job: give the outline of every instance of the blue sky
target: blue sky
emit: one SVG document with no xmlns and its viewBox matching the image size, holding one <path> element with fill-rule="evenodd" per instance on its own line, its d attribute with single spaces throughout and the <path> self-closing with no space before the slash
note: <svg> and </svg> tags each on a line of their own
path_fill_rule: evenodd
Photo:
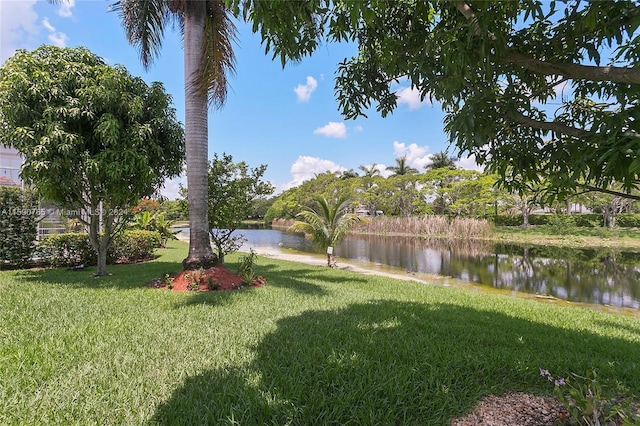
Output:
<svg viewBox="0 0 640 426">
<path fill-rule="evenodd" d="M 443 114 L 439 105 L 419 101 L 418 95 L 406 84 L 397 85 L 399 105 L 394 114 L 383 119 L 373 110 L 367 119 L 346 120 L 340 115 L 334 95 L 334 74 L 339 62 L 355 53 L 355 46 L 345 44 L 326 44 L 321 46 L 314 56 L 282 68 L 279 59 L 272 61 L 270 55 L 265 55 L 259 36 L 253 33 L 247 24 L 238 21 L 238 43 L 236 47 L 236 74 L 229 79 L 231 84 L 226 105 L 220 110 L 210 110 L 209 127 L 209 157 L 217 152 L 231 154 L 235 161 L 245 160 L 250 166 L 269 165 L 264 177 L 273 183 L 278 192 L 301 183 L 324 171 L 358 170 L 359 165 L 379 164 L 382 168 L 395 164 L 395 158 L 406 155 L 410 165 L 420 170 L 431 162 L 430 155 L 448 148 L 447 138 L 442 129 Z M 2 63 L 18 49 L 32 50 L 42 44 L 52 44 L 64 47 L 85 46 L 111 64 L 122 64 L 134 75 L 140 76 L 148 82 L 161 81 L 172 96 L 179 120 L 184 121 L 184 94 L 183 53 L 179 33 L 170 28 L 166 32 L 161 54 L 147 71 L 141 66 L 137 50 L 127 42 L 117 14 L 108 11 L 111 0 L 78 0 L 59 5 L 52 5 L 45 1 L 27 0 L 0 0 L 0 59 Z M 187 180 L 176 179 L 166 184 L 163 193 L 171 199 L 177 195 L 178 184 Z M 457 164 L 466 168 L 476 168 L 474 160 L 466 158 Z M 451 147 L 450 154 L 457 154 Z"/>
</svg>

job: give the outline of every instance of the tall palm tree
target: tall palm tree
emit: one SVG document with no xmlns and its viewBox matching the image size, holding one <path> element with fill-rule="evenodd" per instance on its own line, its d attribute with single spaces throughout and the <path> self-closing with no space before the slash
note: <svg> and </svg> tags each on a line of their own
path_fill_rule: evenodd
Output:
<svg viewBox="0 0 640 426">
<path fill-rule="evenodd" d="M 412 167 L 408 166 L 407 162 L 406 155 L 395 159 L 396 163 L 396 166 L 391 166 L 387 167 L 387 170 L 392 171 L 394 175 L 402 175 L 417 174 L 418 170 Z"/>
<path fill-rule="evenodd" d="M 368 167 L 364 165 L 359 165 L 359 169 L 364 172 L 364 173 L 363 177 L 368 178 L 372 178 L 376 176 L 380 175 L 380 170 L 376 167 L 379 166 L 375 163 L 372 164 L 372 165 Z"/>
<path fill-rule="evenodd" d="M 455 163 L 456 157 L 449 157 L 447 151 L 442 151 L 432 154 L 431 157 L 432 163 L 425 167 L 426 170 L 435 170 L 435 169 L 448 167 L 449 168 L 455 168 Z"/>
<path fill-rule="evenodd" d="M 185 134 L 190 235 L 189 254 L 183 262 L 184 269 L 193 269 L 214 266 L 218 260 L 210 245 L 207 211 L 208 129 L 208 104 L 221 108 L 227 96 L 227 74 L 235 72 L 235 59 L 232 44 L 236 39 L 236 28 L 221 0 L 119 0 L 112 6 L 120 15 L 129 42 L 139 50 L 142 63 L 146 69 L 159 53 L 166 25 L 173 20 L 178 23 L 183 37 L 185 82 Z"/>
<path fill-rule="evenodd" d="M 319 207 L 318 211 L 308 208 L 300 212 L 297 216 L 300 220 L 295 221 L 289 230 L 296 232 L 302 232 L 308 238 L 318 247 L 324 251 L 331 247 L 335 247 L 351 227 L 364 219 L 352 213 L 347 213 L 346 209 L 349 204 L 349 200 L 345 198 L 341 198 L 337 203 L 332 205 L 323 197 L 314 197 Z M 332 253 L 327 253 L 327 265 L 331 266 Z"/>
</svg>

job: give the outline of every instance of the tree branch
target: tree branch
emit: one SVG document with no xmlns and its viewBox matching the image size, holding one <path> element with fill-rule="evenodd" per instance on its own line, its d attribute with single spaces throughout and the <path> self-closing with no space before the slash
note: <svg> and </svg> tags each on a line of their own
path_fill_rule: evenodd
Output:
<svg viewBox="0 0 640 426">
<path fill-rule="evenodd" d="M 518 65 L 528 70 L 547 75 L 560 75 L 569 79 L 580 79 L 596 81 L 607 81 L 628 84 L 640 84 L 640 68 L 615 67 L 611 66 L 594 66 L 570 63 L 563 63 L 544 61 L 530 57 L 505 46 L 505 54 L 498 58 L 501 63 Z M 483 36 L 483 32 L 477 22 L 476 15 L 468 4 L 463 0 L 458 0 L 456 7 L 466 19 L 470 21 L 476 35 Z M 497 37 L 492 33 L 487 30 L 486 35 L 491 41 L 496 41 Z M 633 15 L 640 13 L 638 9 L 633 11 Z"/>
<path fill-rule="evenodd" d="M 510 111 L 508 116 L 520 124 L 531 127 L 543 130 L 548 130 L 553 132 L 575 137 L 580 138 L 584 138 L 591 135 L 591 132 L 563 124 L 559 122 L 550 122 L 538 120 L 528 117 L 521 113 L 516 111 Z"/>
<path fill-rule="evenodd" d="M 588 190 L 584 192 L 599 192 L 604 193 L 615 196 L 618 196 L 622 198 L 630 199 L 638 201 L 640 201 L 640 195 L 635 195 L 622 192 L 605 189 L 595 187 L 588 185 L 584 185 L 584 187 Z"/>
<path fill-rule="evenodd" d="M 539 60 L 520 53 L 512 49 L 508 49 L 506 54 L 502 56 L 499 60 L 503 63 L 518 65 L 528 70 L 547 75 L 560 75 L 566 78 L 577 80 L 581 80 L 603 81 L 630 84 L 640 84 L 640 68 L 635 68 L 604 66 L 596 66 L 568 63 L 563 63 L 544 61 Z"/>
</svg>

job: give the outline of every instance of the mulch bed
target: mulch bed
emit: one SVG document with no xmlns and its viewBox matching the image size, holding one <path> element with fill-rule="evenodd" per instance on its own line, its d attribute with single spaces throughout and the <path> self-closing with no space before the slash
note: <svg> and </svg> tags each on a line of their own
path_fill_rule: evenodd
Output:
<svg viewBox="0 0 640 426">
<path fill-rule="evenodd" d="M 157 278 L 146 283 L 146 286 L 152 288 L 166 288 L 171 287 L 171 291 L 231 291 L 246 287 L 242 277 L 229 271 L 226 267 L 221 265 L 212 268 L 189 271 L 184 271 L 167 277 Z M 266 279 L 261 276 L 256 276 L 252 282 L 250 287 L 259 287 L 266 284 Z"/>
</svg>

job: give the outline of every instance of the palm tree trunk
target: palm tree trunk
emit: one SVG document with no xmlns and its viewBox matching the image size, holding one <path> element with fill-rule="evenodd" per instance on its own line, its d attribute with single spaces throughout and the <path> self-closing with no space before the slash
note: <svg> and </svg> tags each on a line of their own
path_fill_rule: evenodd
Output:
<svg viewBox="0 0 640 426">
<path fill-rule="evenodd" d="M 189 255 L 183 262 L 183 267 L 187 270 L 212 267 L 217 263 L 218 259 L 212 250 L 209 237 L 207 205 L 208 127 L 208 101 L 207 94 L 198 90 L 196 84 L 201 56 L 206 14 L 198 9 L 206 2 L 186 2 L 184 17 L 184 58 L 185 80 L 185 128 L 188 198 L 190 233 Z"/>
</svg>

